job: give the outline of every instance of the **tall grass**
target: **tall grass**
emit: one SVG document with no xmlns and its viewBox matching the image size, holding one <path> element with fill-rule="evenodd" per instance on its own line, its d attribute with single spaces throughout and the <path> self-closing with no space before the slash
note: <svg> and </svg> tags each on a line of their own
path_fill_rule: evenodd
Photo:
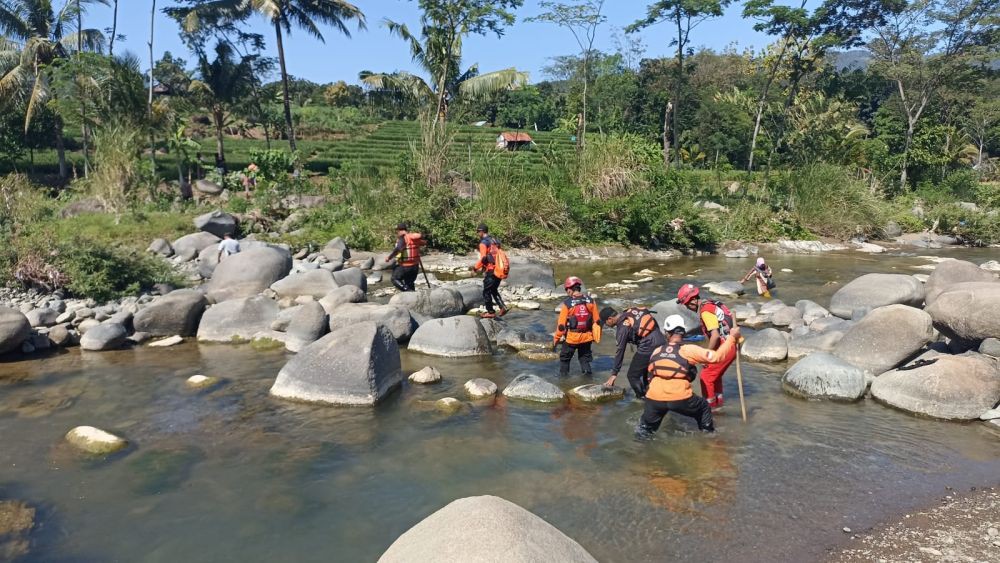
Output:
<svg viewBox="0 0 1000 563">
<path fill-rule="evenodd" d="M 145 164 L 139 159 L 144 141 L 140 130 L 127 124 L 115 123 L 101 128 L 94 133 L 95 154 L 94 152 L 95 169 L 88 180 L 93 194 L 104 204 L 105 208 L 119 215 L 126 209 L 129 197 L 144 177 L 143 168 Z"/>
</svg>

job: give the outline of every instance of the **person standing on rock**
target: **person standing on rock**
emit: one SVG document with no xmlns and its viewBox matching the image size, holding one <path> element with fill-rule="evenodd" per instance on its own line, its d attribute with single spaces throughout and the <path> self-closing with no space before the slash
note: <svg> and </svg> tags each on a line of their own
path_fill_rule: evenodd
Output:
<svg viewBox="0 0 1000 563">
<path fill-rule="evenodd" d="M 683 338 L 686 332 L 683 318 L 679 315 L 670 315 L 665 321 L 666 343 L 654 349 L 648 368 L 649 386 L 645 396 L 644 411 L 636 428 L 636 438 L 649 439 L 659 428 L 664 418 L 670 411 L 695 419 L 700 430 L 707 432 L 715 432 L 712 409 L 704 398 L 694 395 L 690 384 L 696 376 L 696 364 L 706 364 L 705 370 L 724 362 L 728 355 L 732 355 L 740 335 L 739 327 L 733 327 L 729 336 L 716 351 L 709 350 L 697 345 L 683 345 Z"/>
<path fill-rule="evenodd" d="M 223 257 L 227 257 L 240 252 L 240 246 L 237 240 L 233 239 L 232 235 L 227 233 L 223 235 L 223 240 L 219 243 L 218 247 L 217 262 L 222 262 Z"/>
<path fill-rule="evenodd" d="M 774 288 L 775 284 L 773 280 L 773 273 L 771 269 L 766 263 L 763 257 L 758 257 L 754 268 L 749 271 L 740 283 L 745 283 L 751 279 L 756 279 L 757 292 L 760 296 L 771 297 L 770 290 Z"/>
<path fill-rule="evenodd" d="M 506 315 L 508 310 L 499 293 L 501 280 L 495 273 L 496 266 L 495 249 L 499 248 L 499 241 L 490 235 L 488 228 L 485 224 L 480 224 L 477 228 L 479 259 L 472 268 L 472 272 L 484 271 L 483 294 L 486 312 L 481 315 L 482 318 L 492 318 Z M 499 306 L 499 312 L 494 308 Z"/>
<path fill-rule="evenodd" d="M 677 302 L 697 313 L 701 323 L 703 333 L 708 342 L 707 346 L 709 350 L 720 351 L 718 361 L 714 362 L 703 370 L 700 378 L 702 394 L 712 409 L 721 408 L 724 403 L 722 377 L 736 358 L 737 350 L 735 346 L 725 348 L 725 354 L 721 353 L 723 344 L 730 339 L 732 330 L 737 328 L 733 316 L 728 307 L 719 301 L 702 299 L 698 287 L 691 284 L 686 284 L 679 288 Z"/>
<path fill-rule="evenodd" d="M 599 323 L 602 328 L 611 327 L 615 328 L 617 346 L 615 359 L 610 377 L 604 385 L 613 386 L 622 367 L 626 350 L 630 343 L 637 348 L 631 360 L 627 374 L 628 381 L 638 400 L 645 395 L 647 388 L 647 370 L 652 352 L 666 342 L 652 311 L 644 307 L 631 307 L 619 313 L 610 306 L 601 310 Z"/>
<path fill-rule="evenodd" d="M 592 353 L 592 343 L 600 342 L 601 328 L 597 306 L 595 300 L 582 292 L 583 282 L 579 277 L 571 276 L 565 280 L 564 287 L 568 296 L 561 306 L 554 338 L 553 351 L 562 343 L 562 348 L 559 355 L 560 365 L 560 376 L 568 376 L 572 357 L 576 352 L 583 374 L 588 376 L 592 375 L 591 363 L 593 358 Z"/>
<path fill-rule="evenodd" d="M 397 241 L 393 251 L 386 257 L 385 262 L 389 263 L 396 257 L 397 263 L 392 273 L 391 279 L 395 287 L 404 292 L 415 291 L 415 282 L 419 274 L 420 256 L 420 248 L 427 244 L 420 233 L 410 233 L 407 223 L 399 223 L 397 227 Z"/>
</svg>

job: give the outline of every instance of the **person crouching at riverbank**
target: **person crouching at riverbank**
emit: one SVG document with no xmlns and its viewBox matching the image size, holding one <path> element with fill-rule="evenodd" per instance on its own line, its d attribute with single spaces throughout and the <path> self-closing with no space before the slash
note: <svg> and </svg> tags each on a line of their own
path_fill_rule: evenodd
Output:
<svg viewBox="0 0 1000 563">
<path fill-rule="evenodd" d="M 653 351 L 648 368 L 649 383 L 645 396 L 644 411 L 635 430 L 637 439 L 649 439 L 659 428 L 666 413 L 673 412 L 695 419 L 700 430 L 711 433 L 715 431 L 712 409 L 704 398 L 694 395 L 691 385 L 696 376 L 696 365 L 703 364 L 710 366 L 721 364 L 733 352 L 740 335 L 739 327 L 734 327 L 729 338 L 724 341 L 718 350 L 712 351 L 697 345 L 682 343 L 686 330 L 682 316 L 672 315 L 665 320 L 666 343 Z"/>
<path fill-rule="evenodd" d="M 622 367 L 625 353 L 629 344 L 636 345 L 636 350 L 631 359 L 627 373 L 627 379 L 638 400 L 645 395 L 647 388 L 647 370 L 652 352 L 666 342 L 652 311 L 644 307 L 631 307 L 620 313 L 610 307 L 606 307 L 600 311 L 600 323 L 601 328 L 614 327 L 616 336 L 616 354 L 610 378 L 604 384 L 608 386 L 613 386 Z"/>
<path fill-rule="evenodd" d="M 568 376 L 571 361 L 575 352 L 578 358 L 583 374 L 588 376 L 592 375 L 591 363 L 593 358 L 592 353 L 592 344 L 601 340 L 601 327 L 598 321 L 599 316 L 595 300 L 582 292 L 583 282 L 579 277 L 571 276 L 565 280 L 564 287 L 568 296 L 561 305 L 554 338 L 553 351 L 562 343 L 560 354 L 560 376 Z"/>
</svg>

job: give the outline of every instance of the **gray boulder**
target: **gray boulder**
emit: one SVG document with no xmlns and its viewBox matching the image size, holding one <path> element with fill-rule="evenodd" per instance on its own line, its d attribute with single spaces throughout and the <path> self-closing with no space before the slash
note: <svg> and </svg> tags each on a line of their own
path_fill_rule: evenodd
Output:
<svg viewBox="0 0 1000 563">
<path fill-rule="evenodd" d="M 128 335 L 125 327 L 117 323 L 102 323 L 86 331 L 80 340 L 80 346 L 82 350 L 93 351 L 104 351 L 117 349 L 122 347 L 125 343 Z"/>
<path fill-rule="evenodd" d="M 333 272 L 334 279 L 339 286 L 352 285 L 362 290 L 362 291 L 367 292 L 367 278 L 362 270 L 355 267 Z"/>
<path fill-rule="evenodd" d="M 328 330 L 328 319 L 327 314 L 323 307 L 317 302 L 310 302 L 300 306 L 288 325 L 286 332 L 288 336 L 286 343 L 286 349 L 293 352 L 299 352 L 303 348 L 322 337 Z"/>
<path fill-rule="evenodd" d="M 988 338 L 983 340 L 979 348 L 979 353 L 997 358 L 1000 358 L 1000 341 L 996 338 Z"/>
<path fill-rule="evenodd" d="M 977 354 L 958 356 L 941 355 L 934 358 L 927 364 L 920 367 L 890 371 L 876 378 L 871 387 L 872 397 L 885 404 L 912 413 L 941 419 L 960 420 L 974 420 L 1000 402 L 1000 380 L 995 361 L 986 359 Z"/>
<path fill-rule="evenodd" d="M 926 310 L 934 320 L 935 327 L 948 337 L 972 343 L 976 343 L 987 338 L 995 338 L 1000 336 L 1000 283 L 992 282 L 975 282 L 958 284 L 939 294 L 932 304 L 928 306 Z"/>
<path fill-rule="evenodd" d="M 745 288 L 739 282 L 733 281 L 725 281 L 721 282 L 713 282 L 705 284 L 702 287 L 708 291 L 716 295 L 725 296 L 737 297 L 745 293 Z"/>
<path fill-rule="evenodd" d="M 477 378 L 469 380 L 465 383 L 464 387 L 466 391 L 472 399 L 476 399 L 491 398 L 495 396 L 498 390 L 496 384 L 489 380 L 482 378 Z"/>
<path fill-rule="evenodd" d="M 48 336 L 52 344 L 57 347 L 62 347 L 69 346 L 72 342 L 72 335 L 67 324 L 60 324 L 52 327 L 49 331 Z"/>
<path fill-rule="evenodd" d="M 413 332 L 413 322 L 409 312 L 405 309 L 390 305 L 383 305 L 372 303 L 350 303 L 340 305 L 329 314 L 330 330 L 335 331 L 364 321 L 373 321 L 386 326 L 399 342 L 404 342 L 409 339 Z"/>
<path fill-rule="evenodd" d="M 319 300 L 319 304 L 325 309 L 327 313 L 331 313 L 339 306 L 348 303 L 362 303 L 366 301 L 366 294 L 359 288 L 352 285 L 339 287 L 329 292 Z"/>
<path fill-rule="evenodd" d="M 328 403 L 338 405 L 373 406 L 401 385 L 402 377 L 399 349 L 394 335 L 385 327 L 369 320 L 331 333 L 305 347 L 281 369 L 270 391 L 275 396 L 299 401 Z"/>
<path fill-rule="evenodd" d="M 220 255 L 217 246 L 210 246 L 203 249 L 198 255 L 198 274 L 204 279 L 210 279 L 214 274 L 215 269 L 218 267 Z"/>
<path fill-rule="evenodd" d="M 658 302 L 650 309 L 656 311 L 655 315 L 659 328 L 665 326 L 665 318 L 671 315 L 680 315 L 684 320 L 688 335 L 689 334 L 701 333 L 701 325 L 697 314 L 686 307 L 676 302 L 675 299 Z"/>
<path fill-rule="evenodd" d="M 462 315 L 465 311 L 462 295 L 454 289 L 441 287 L 433 289 L 398 293 L 390 299 L 389 304 L 402 307 L 430 318 L 441 318 Z"/>
<path fill-rule="evenodd" d="M 31 326 L 24 314 L 17 310 L 6 307 L 0 307 L 0 354 L 4 354 L 20 348 L 22 343 L 27 340 L 31 333 Z"/>
<path fill-rule="evenodd" d="M 180 289 L 158 298 L 138 312 L 133 319 L 133 324 L 135 331 L 148 333 L 152 336 L 165 336 L 178 335 L 183 337 L 192 336 L 197 333 L 199 322 L 208 304 L 204 294 L 199 291 L 191 289 Z"/>
<path fill-rule="evenodd" d="M 501 330 L 496 336 L 495 341 L 498 346 L 506 346 L 519 351 L 530 350 L 546 350 L 551 348 L 552 340 L 551 335 L 535 331 L 526 331 L 514 329 L 509 327 Z"/>
<path fill-rule="evenodd" d="M 210 299 L 218 303 L 228 300 L 253 297 L 288 275 L 293 264 L 289 252 L 273 247 L 255 247 L 228 257 L 216 268 L 211 281 L 204 286 L 206 293 Z"/>
<path fill-rule="evenodd" d="M 806 398 L 825 399 L 845 401 L 856 401 L 863 397 L 867 387 L 866 378 L 863 370 L 837 357 L 825 352 L 815 352 L 805 357 L 789 369 L 782 378 L 782 389 L 792 395 Z"/>
<path fill-rule="evenodd" d="M 556 286 L 552 269 L 549 265 L 538 261 L 519 257 L 510 257 L 510 272 L 508 278 L 505 280 L 507 285 L 511 287 L 532 287 L 544 290 L 554 290 Z"/>
<path fill-rule="evenodd" d="M 806 325 L 810 325 L 815 321 L 830 316 L 830 312 L 818 304 L 810 300 L 800 300 L 796 302 L 795 307 L 799 312 L 803 321 Z"/>
<path fill-rule="evenodd" d="M 456 500 L 426 518 L 398 538 L 379 559 L 379 563 L 482 563 L 502 561 L 506 563 L 531 563 L 548 562 L 571 563 L 597 563 L 595 559 L 579 544 L 534 514 L 506 500 L 492 496 L 479 496 Z"/>
<path fill-rule="evenodd" d="M 340 286 L 334 279 L 334 274 L 326 270 L 320 269 L 316 269 L 292 274 L 271 284 L 271 289 L 280 297 L 288 297 L 293 298 L 301 296 L 311 296 L 317 299 L 321 299 Z"/>
<path fill-rule="evenodd" d="M 407 349 L 437 356 L 456 357 L 490 355 L 492 351 L 489 338 L 478 319 L 470 316 L 461 315 L 447 318 L 430 320 L 422 324 L 413 334 Z"/>
<path fill-rule="evenodd" d="M 742 355 L 750 361 L 761 362 L 777 362 L 786 360 L 788 349 L 788 340 L 782 332 L 773 328 L 769 328 L 746 335 L 746 340 L 742 348 Z"/>
<path fill-rule="evenodd" d="M 996 282 L 996 277 L 991 273 L 981 268 L 974 263 L 961 260 L 947 260 L 940 262 L 928 278 L 925 286 L 926 290 L 925 302 L 929 307 L 942 292 L 949 290 L 958 284 L 974 282 Z"/>
<path fill-rule="evenodd" d="M 270 331 L 271 324 L 278 318 L 278 306 L 276 302 L 263 296 L 256 297 L 232 299 L 209 307 L 204 313 L 197 331 L 197 341 L 225 343 L 251 341 L 256 333 Z"/>
<path fill-rule="evenodd" d="M 833 354 L 840 358 L 877 376 L 899 365 L 917 353 L 924 345 L 933 340 L 934 334 L 930 315 L 919 309 L 902 305 L 892 305 L 875 309 L 847 331 L 834 348 Z"/>
<path fill-rule="evenodd" d="M 235 217 L 227 213 L 217 210 L 199 216 L 194 219 L 194 226 L 201 231 L 208 232 L 220 238 L 227 234 L 231 236 L 235 235 L 237 228 L 237 221 Z"/>
<path fill-rule="evenodd" d="M 838 290 L 831 299 L 830 312 L 837 316 L 846 319 L 850 319 L 855 309 L 867 307 L 872 309 L 889 305 L 898 304 L 920 307 L 924 300 L 924 287 L 921 283 L 910 275 L 873 273 L 864 275 L 850 282 Z"/>
<path fill-rule="evenodd" d="M 194 187 L 195 190 L 203 194 L 210 195 L 217 195 L 222 193 L 223 188 L 214 182 L 204 179 L 195 180 Z"/>
<path fill-rule="evenodd" d="M 450 287 L 461 295 L 463 302 L 464 312 L 484 305 L 483 289 L 481 284 L 475 284 L 468 283 L 464 284 L 460 284 Z"/>
<path fill-rule="evenodd" d="M 59 314 L 56 310 L 48 308 L 38 308 L 30 311 L 25 315 L 28 320 L 31 327 L 35 328 L 49 326 L 56 324 Z"/>
<path fill-rule="evenodd" d="M 786 327 L 804 322 L 802 315 L 796 307 L 784 306 L 771 314 L 771 323 L 776 326 L 781 327 Z"/>
<path fill-rule="evenodd" d="M 194 259 L 201 251 L 210 246 L 217 245 L 221 239 L 213 234 L 205 232 L 199 232 L 180 237 L 171 244 L 175 255 L 182 258 L 186 261 Z"/>
<path fill-rule="evenodd" d="M 885 236 L 889 239 L 894 239 L 902 235 L 903 232 L 899 224 L 894 221 L 888 221 L 883 230 Z"/>
<path fill-rule="evenodd" d="M 551 403 L 552 402 L 560 402 L 565 399 L 565 395 L 561 389 L 554 385 L 535 375 L 527 374 L 522 374 L 515 378 L 503 391 L 503 395 L 509 398 L 537 402 Z"/>
<path fill-rule="evenodd" d="M 809 329 L 817 332 L 836 331 L 841 331 L 843 332 L 853 326 L 854 322 L 849 320 L 845 320 L 835 316 L 830 316 L 814 320 L 814 321 L 809 324 Z"/>
<path fill-rule="evenodd" d="M 170 243 L 166 240 L 158 237 L 157 239 L 153 240 L 147 249 L 147 251 L 161 256 L 168 257 L 172 256 L 174 254 L 174 250 Z"/>
<path fill-rule="evenodd" d="M 351 253 L 345 241 L 340 237 L 336 237 L 327 243 L 321 253 L 331 261 L 339 261 L 343 262 L 351 258 Z"/>
<path fill-rule="evenodd" d="M 814 352 L 832 352 L 842 338 L 845 332 L 837 330 L 829 330 L 824 332 L 818 332 L 808 331 L 804 334 L 799 334 L 793 333 L 788 343 L 788 359 L 798 359 L 806 356 Z"/>
<path fill-rule="evenodd" d="M 569 395 L 578 400 L 583 402 L 594 403 L 598 403 L 615 401 L 624 398 L 624 388 L 620 387 L 597 384 L 589 384 L 576 387 L 569 391 Z"/>
</svg>

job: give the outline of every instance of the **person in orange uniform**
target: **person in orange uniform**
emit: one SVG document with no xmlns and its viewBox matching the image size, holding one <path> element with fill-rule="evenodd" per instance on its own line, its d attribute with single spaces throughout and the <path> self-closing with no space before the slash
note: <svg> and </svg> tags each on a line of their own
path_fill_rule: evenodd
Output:
<svg viewBox="0 0 1000 563">
<path fill-rule="evenodd" d="M 737 327 L 729 309 L 719 301 L 702 299 L 698 287 L 691 284 L 686 284 L 679 289 L 677 302 L 698 314 L 707 343 L 707 349 L 720 352 L 719 362 L 714 362 L 703 370 L 700 378 L 702 394 L 711 408 L 716 409 L 724 405 L 722 377 L 736 358 L 737 350 L 735 346 L 726 348 L 725 354 L 721 353 L 723 344 L 730 339 L 731 331 Z"/>
<path fill-rule="evenodd" d="M 397 240 L 395 248 L 385 259 L 387 263 L 398 257 L 397 264 L 393 270 L 391 279 L 393 284 L 402 291 L 415 291 L 414 283 L 419 273 L 420 255 L 420 248 L 427 244 L 420 233 L 410 233 L 407 223 L 399 223 L 397 227 Z"/>
<path fill-rule="evenodd" d="M 498 241 L 490 235 L 488 227 L 483 223 L 477 226 L 477 235 L 480 239 L 478 247 L 479 259 L 472 268 L 473 272 L 484 271 L 483 290 L 484 304 L 486 311 L 480 317 L 485 318 L 492 318 L 505 315 L 508 311 L 499 293 L 501 281 L 494 273 L 496 265 L 491 251 L 493 247 L 499 245 Z M 499 306 L 499 313 L 494 309 Z"/>
<path fill-rule="evenodd" d="M 636 438 L 648 439 L 658 430 L 664 417 L 671 411 L 695 419 L 700 430 L 714 433 L 714 423 L 712 411 L 707 400 L 692 393 L 691 383 L 696 375 L 695 368 L 696 364 L 706 364 L 706 369 L 720 364 L 734 350 L 739 337 L 739 327 L 734 327 L 729 336 L 716 351 L 708 350 L 700 346 L 682 343 L 686 330 L 682 316 L 672 315 L 665 320 L 664 331 L 667 335 L 667 343 L 653 351 L 648 369 L 649 386 L 645 396 L 644 411 L 636 428 Z"/>
<path fill-rule="evenodd" d="M 568 296 L 561 306 L 556 330 L 554 336 L 553 352 L 562 341 L 560 356 L 560 376 L 567 376 L 574 353 L 578 354 L 578 360 L 584 375 L 592 375 L 591 363 L 593 358 L 592 353 L 592 343 L 600 342 L 601 332 L 598 309 L 595 300 L 582 292 L 583 281 L 578 277 L 570 276 L 565 281 L 564 288 Z"/>
</svg>

